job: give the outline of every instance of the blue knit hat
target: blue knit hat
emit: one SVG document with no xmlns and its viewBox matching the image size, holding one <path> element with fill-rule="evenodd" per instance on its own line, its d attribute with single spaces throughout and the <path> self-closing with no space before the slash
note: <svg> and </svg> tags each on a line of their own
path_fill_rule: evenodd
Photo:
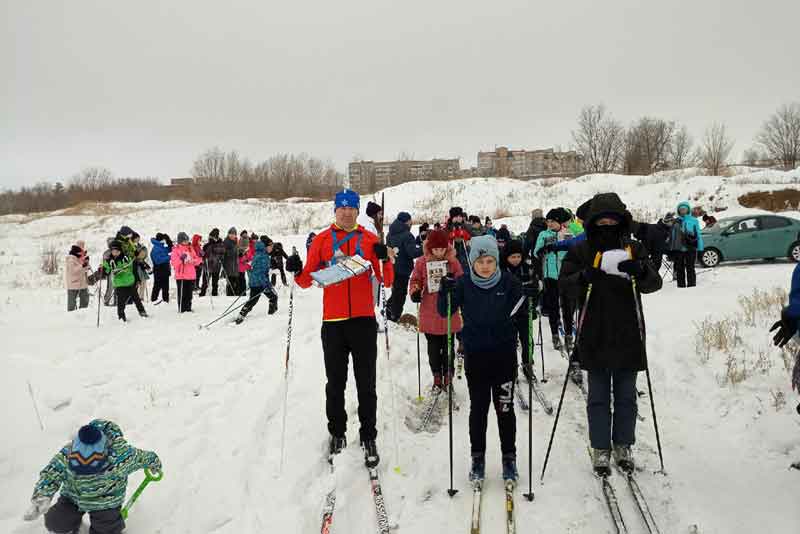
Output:
<svg viewBox="0 0 800 534">
<path fill-rule="evenodd" d="M 355 191 L 348 189 L 344 189 L 336 193 L 335 198 L 335 209 L 346 207 L 359 209 L 360 205 L 360 197 Z"/>
<path fill-rule="evenodd" d="M 73 441 L 70 452 L 67 456 L 70 468 L 76 475 L 91 475 L 99 473 L 105 469 L 108 461 L 106 446 L 106 437 L 100 429 L 94 425 L 90 424 L 81 427 L 76 437 Z"/>
<path fill-rule="evenodd" d="M 475 236 L 470 241 L 469 264 L 473 265 L 478 258 L 482 256 L 492 256 L 499 265 L 499 253 L 496 239 L 492 235 Z"/>
<path fill-rule="evenodd" d="M 397 218 L 400 222 L 405 223 L 409 222 L 411 220 L 411 216 L 409 213 L 405 212 L 400 212 L 397 217 Z"/>
</svg>

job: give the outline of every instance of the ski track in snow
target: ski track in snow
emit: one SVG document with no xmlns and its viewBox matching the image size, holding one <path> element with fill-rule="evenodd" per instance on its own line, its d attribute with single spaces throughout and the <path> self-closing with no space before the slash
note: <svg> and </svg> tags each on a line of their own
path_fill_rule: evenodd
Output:
<svg viewBox="0 0 800 534">
<path fill-rule="evenodd" d="M 140 319 L 129 306 L 129 324 L 118 324 L 114 307 L 101 308 L 101 329 L 95 328 L 96 299 L 88 309 L 66 315 L 62 276 L 44 277 L 38 273 L 38 246 L 55 240 L 61 245 L 84 236 L 94 262 L 106 236 L 126 221 L 144 236 L 177 229 L 177 221 L 196 221 L 203 232 L 247 221 L 246 228 L 265 229 L 302 252 L 305 236 L 273 232 L 276 216 L 260 203 L 236 202 L 212 207 L 172 203 L 161 211 L 159 202 L 128 215 L 104 217 L 101 229 L 92 217 L 48 217 L 23 225 L 0 219 L 0 338 L 4 341 L 0 387 L 4 447 L 0 448 L 0 533 L 29 534 L 42 532 L 42 522 L 24 523 L 21 519 L 39 471 L 80 425 L 96 416 L 118 421 L 131 444 L 158 452 L 165 466 L 165 480 L 148 488 L 132 511 L 126 533 L 301 533 L 318 531 L 322 502 L 328 487 L 323 367 L 320 341 L 321 289 L 296 290 L 284 466 L 279 474 L 287 315 L 289 288 L 280 287 L 280 311 L 267 317 L 265 300 L 259 303 L 242 326 L 232 326 L 233 315 L 202 331 L 197 328 L 217 317 L 234 298 L 194 299 L 194 313 L 178 316 L 175 302 L 148 307 L 149 319 Z M 786 467 L 800 456 L 795 398 L 776 350 L 774 370 L 733 387 L 720 387 L 716 378 L 725 370 L 716 362 L 703 364 L 695 352 L 693 324 L 710 315 L 719 318 L 738 309 L 737 298 L 757 288 L 787 287 L 793 264 L 781 262 L 732 264 L 698 275 L 699 288 L 680 291 L 667 281 L 662 291 L 644 298 L 651 372 L 668 477 L 654 474 L 659 464 L 648 396 L 639 399 L 645 421 L 637 423 L 636 459 L 644 469 L 636 475 L 662 532 L 687 532 L 694 523 L 702 533 L 794 532 L 800 520 L 795 501 L 800 479 Z M 454 412 L 454 484 L 460 493 L 449 499 L 448 428 L 445 396 L 439 432 L 415 434 L 404 423 L 417 395 L 416 332 L 392 325 L 390 335 L 396 414 L 392 414 L 388 370 L 380 333 L 378 351 L 378 378 L 380 474 L 389 515 L 403 533 L 466 532 L 470 513 L 467 379 L 453 381 L 460 410 Z M 534 503 L 521 497 L 528 487 L 527 414 L 517 410 L 517 441 L 520 477 L 514 508 L 520 531 L 548 533 L 611 533 L 610 518 L 586 454 L 586 419 L 582 396 L 570 382 L 544 485 L 538 483 L 552 421 L 534 400 Z M 375 532 L 375 512 L 358 440 L 357 403 L 351 369 L 347 393 L 348 447 L 337 459 L 337 494 L 333 532 L 358 534 Z M 503 532 L 504 504 L 496 421 L 490 414 L 482 524 L 487 532 Z M 548 382 L 540 386 L 556 407 L 566 363 L 544 337 Z M 633 533 L 644 528 L 622 476 L 612 475 L 625 519 Z M 562 187 L 571 206 L 602 185 L 582 183 Z M 413 190 L 405 183 L 389 213 L 415 206 L 403 196 Z M 770 389 L 785 393 L 788 404 L 777 412 L 770 404 Z M 423 393 L 430 383 L 424 337 L 421 343 Z M 28 390 L 30 380 L 45 429 L 41 431 Z M 508 218 L 512 230 L 523 231 L 528 217 Z M 322 227 L 330 211 L 301 207 L 315 212 Z M 394 415 L 401 458 L 394 457 Z M 129 493 L 143 477 L 138 473 L 130 478 Z M 506 201 L 506 190 L 500 186 L 496 202 Z M 701 188 L 690 179 L 678 189 Z M 640 374 L 638 389 L 646 391 L 646 378 Z M 493 203 L 484 197 L 473 210 Z M 633 200 L 646 207 L 644 193 Z"/>
</svg>

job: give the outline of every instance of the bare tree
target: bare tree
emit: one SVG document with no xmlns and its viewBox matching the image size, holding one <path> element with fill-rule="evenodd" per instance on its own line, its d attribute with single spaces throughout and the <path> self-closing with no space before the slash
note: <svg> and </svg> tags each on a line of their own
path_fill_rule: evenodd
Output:
<svg viewBox="0 0 800 534">
<path fill-rule="evenodd" d="M 618 169 L 624 155 L 625 143 L 625 131 L 623 126 L 606 112 L 605 106 L 601 104 L 594 106 L 586 106 L 581 110 L 578 120 L 578 128 L 571 133 L 576 147 L 576 151 L 583 156 L 587 170 L 595 172 L 608 172 Z"/>
<path fill-rule="evenodd" d="M 708 173 L 713 176 L 719 176 L 723 168 L 727 165 L 734 143 L 727 134 L 725 125 L 721 123 L 713 123 L 705 132 L 702 144 L 699 149 L 698 158 L 701 166 L 705 168 Z"/>
<path fill-rule="evenodd" d="M 742 163 L 746 165 L 754 166 L 762 164 L 766 160 L 770 159 L 769 155 L 765 152 L 759 147 L 755 146 L 745 150 L 742 156 Z"/>
<path fill-rule="evenodd" d="M 800 103 L 783 104 L 764 124 L 757 137 L 758 142 L 772 159 L 782 163 L 785 169 L 790 170 L 796 167 L 800 158 Z"/>
<path fill-rule="evenodd" d="M 644 117 L 631 126 L 626 135 L 625 150 L 625 171 L 630 174 L 647 174 L 668 168 L 668 155 L 675 129 L 675 123 L 661 119 Z"/>
<path fill-rule="evenodd" d="M 192 176 L 197 179 L 214 180 L 222 180 L 225 176 L 225 153 L 217 146 L 206 151 L 202 154 L 194 161 L 192 169 Z"/>
<path fill-rule="evenodd" d="M 675 131 L 669 149 L 669 166 L 672 168 L 684 168 L 696 165 L 696 154 L 694 150 L 694 141 L 685 125 Z"/>
</svg>

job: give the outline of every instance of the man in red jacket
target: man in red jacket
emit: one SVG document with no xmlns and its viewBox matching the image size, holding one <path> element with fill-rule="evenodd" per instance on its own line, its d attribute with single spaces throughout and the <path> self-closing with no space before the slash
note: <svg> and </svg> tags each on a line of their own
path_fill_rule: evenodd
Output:
<svg viewBox="0 0 800 534">
<path fill-rule="evenodd" d="M 377 236 L 356 223 L 360 199 L 356 192 L 346 189 L 335 195 L 335 223 L 314 238 L 308 251 L 305 269 L 298 255 L 291 256 L 286 263 L 286 269 L 294 274 L 296 283 L 303 288 L 310 287 L 313 280 L 311 274 L 334 264 L 345 257 L 357 255 L 371 263 L 371 270 L 324 288 L 323 299 L 323 320 L 321 335 L 327 381 L 326 388 L 326 411 L 328 422 L 330 454 L 337 454 L 346 444 L 345 435 L 347 416 L 345 409 L 345 393 L 349 355 L 352 355 L 359 407 L 360 441 L 365 453 L 365 462 L 368 467 L 375 467 L 379 461 L 376 445 L 376 418 L 377 404 L 376 385 L 377 331 L 371 278 L 375 277 L 389 287 L 393 281 L 393 269 L 386 246 L 378 241 Z"/>
</svg>

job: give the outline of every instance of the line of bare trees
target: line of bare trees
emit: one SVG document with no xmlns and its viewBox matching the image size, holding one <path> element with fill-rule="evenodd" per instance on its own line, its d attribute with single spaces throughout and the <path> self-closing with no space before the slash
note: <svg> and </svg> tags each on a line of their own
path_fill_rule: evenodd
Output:
<svg viewBox="0 0 800 534">
<path fill-rule="evenodd" d="M 275 198 L 302 197 L 329 198 L 344 182 L 343 175 L 335 170 L 332 163 L 304 154 L 277 154 L 255 165 L 235 151 L 224 152 L 217 147 L 204 152 L 195 159 L 192 168 L 193 184 L 166 186 L 155 178 L 116 178 L 109 169 L 102 167 L 89 167 L 74 175 L 66 182 L 42 182 L 14 191 L 8 190 L 0 192 L 0 215 L 15 213 L 33 213 L 63 209 L 86 202 L 136 202 L 146 200 L 175 200 L 211 201 L 238 198 L 268 197 Z"/>
<path fill-rule="evenodd" d="M 192 175 L 197 184 L 193 187 L 193 197 L 197 196 L 208 199 L 260 197 L 266 196 L 277 198 L 331 196 L 344 182 L 344 176 L 336 170 L 331 161 L 324 161 L 304 153 L 296 154 L 278 154 L 258 163 L 252 163 L 249 159 L 241 157 L 236 151 L 225 152 L 216 147 L 203 152 L 194 162 L 192 168 Z"/>
<path fill-rule="evenodd" d="M 720 175 L 730 164 L 734 142 L 723 123 L 713 123 L 705 131 L 697 144 L 685 125 L 655 117 L 642 117 L 626 128 L 601 104 L 584 107 L 579 114 L 577 128 L 571 132 L 576 151 L 583 156 L 585 168 L 591 172 L 620 172 L 628 174 L 648 174 L 668 169 L 677 169 L 696 166 L 702 168 L 710 175 Z M 800 162 L 800 103 L 782 105 L 763 125 L 756 138 L 756 145 L 744 152 L 742 164 L 777 166 L 787 169 L 794 169 Z"/>
</svg>

